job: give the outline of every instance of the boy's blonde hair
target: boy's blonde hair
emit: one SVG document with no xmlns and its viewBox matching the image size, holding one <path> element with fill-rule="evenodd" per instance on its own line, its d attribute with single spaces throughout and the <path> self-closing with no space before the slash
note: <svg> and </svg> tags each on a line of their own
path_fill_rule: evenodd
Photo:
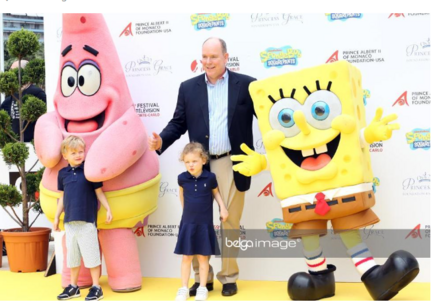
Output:
<svg viewBox="0 0 433 306">
<path fill-rule="evenodd" d="M 80 147 L 83 147 L 81 148 L 85 149 L 85 143 L 83 139 L 81 137 L 73 135 L 71 135 L 62 141 L 61 146 L 61 152 L 62 154 L 66 154 L 68 150 L 75 150 Z"/>
<path fill-rule="evenodd" d="M 183 150 L 180 157 L 180 161 L 183 161 L 186 154 L 194 152 L 195 153 L 199 153 L 201 157 L 202 158 L 207 162 L 209 159 L 209 157 L 202 144 L 197 142 L 190 142 L 192 143 L 188 143 Z"/>
</svg>

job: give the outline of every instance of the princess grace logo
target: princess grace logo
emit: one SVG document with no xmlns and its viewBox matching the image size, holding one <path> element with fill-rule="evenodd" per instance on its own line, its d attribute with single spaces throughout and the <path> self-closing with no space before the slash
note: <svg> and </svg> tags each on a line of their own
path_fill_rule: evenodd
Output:
<svg viewBox="0 0 433 306">
<path fill-rule="evenodd" d="M 303 14 L 277 13 L 268 13 L 264 14 L 262 13 L 258 14 L 251 14 L 251 27 L 267 27 L 286 26 L 290 23 L 294 22 L 298 22 L 303 23 Z"/>
<path fill-rule="evenodd" d="M 294 66 L 298 65 L 298 58 L 302 57 L 301 49 L 295 49 L 290 46 L 283 46 L 285 47 L 277 48 L 271 47 L 260 53 L 261 62 L 264 63 L 265 68 L 273 68 L 271 67 L 281 68 L 287 65 Z"/>
<path fill-rule="evenodd" d="M 406 47 L 406 58 L 407 62 L 428 61 L 430 61 L 430 38 L 426 38 L 428 39 L 415 43 L 411 44 L 410 45 Z"/>
<path fill-rule="evenodd" d="M 203 29 L 210 30 L 217 27 L 221 27 L 223 28 L 227 26 L 227 21 L 230 20 L 230 14 L 226 13 L 202 13 L 198 14 L 194 14 L 190 16 L 191 22 L 191 23 L 194 27 L 195 30 L 198 31 Z"/>
<path fill-rule="evenodd" d="M 133 24 L 131 21 L 122 31 L 118 37 L 126 37 L 138 35 L 159 34 L 166 33 L 170 33 L 171 29 L 168 21 L 164 20 L 165 21 L 146 21 Z"/>
<path fill-rule="evenodd" d="M 406 138 L 407 142 L 410 146 L 411 150 L 421 149 L 428 150 L 430 149 L 430 128 L 428 129 L 424 129 L 416 128 L 410 132 L 406 133 Z"/>
<path fill-rule="evenodd" d="M 431 175 L 426 172 L 419 175 L 407 178 L 402 181 L 402 187 L 403 195 L 406 196 L 414 196 L 425 195 L 429 196 L 430 194 L 430 187 Z"/>
<path fill-rule="evenodd" d="M 171 188 L 169 182 L 161 182 L 160 185 L 160 189 L 159 196 L 160 198 L 165 196 L 168 195 L 173 195 L 177 197 L 178 195 L 178 188 Z"/>
<path fill-rule="evenodd" d="M 363 15 L 362 13 L 327 13 L 325 14 L 330 22 L 337 21 L 346 21 L 349 19 L 360 19 L 364 16 Z"/>
<path fill-rule="evenodd" d="M 164 74 L 172 74 L 172 66 L 166 63 L 163 59 L 155 58 L 157 59 L 144 55 L 136 60 L 127 62 L 124 67 L 124 70 L 127 77 L 148 76 L 156 76 Z"/>
</svg>

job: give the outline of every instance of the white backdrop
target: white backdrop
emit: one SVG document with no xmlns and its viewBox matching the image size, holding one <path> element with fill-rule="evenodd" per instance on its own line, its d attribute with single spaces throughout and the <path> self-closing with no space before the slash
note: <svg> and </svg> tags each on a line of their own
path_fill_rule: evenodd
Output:
<svg viewBox="0 0 433 306">
<path fill-rule="evenodd" d="M 202 41 L 213 35 L 222 38 L 227 42 L 229 57 L 228 68 L 260 79 L 321 64 L 334 60 L 347 60 L 357 66 L 362 72 L 368 122 L 372 119 L 377 107 L 382 106 L 385 114 L 397 113 L 401 127 L 389 141 L 371 147 L 372 166 L 378 183 L 374 210 L 381 220 L 374 229 L 398 228 L 411 230 L 419 224 L 422 230 L 430 228 L 430 67 L 430 16 L 426 14 L 304 14 L 236 14 L 202 15 L 192 14 L 106 14 L 105 17 L 118 52 L 136 108 L 149 132 L 160 132 L 172 117 L 176 104 L 180 82 L 202 73 L 200 61 Z M 179 277 L 181 257 L 173 254 L 181 211 L 178 195 L 177 174 L 185 170 L 178 160 L 179 153 L 188 140 L 185 135 L 159 158 L 162 177 L 158 210 L 150 216 L 148 228 L 143 228 L 144 237 L 137 232 L 143 277 Z M 270 172 L 263 172 L 253 178 L 251 188 L 248 192 L 241 225 L 246 229 L 265 229 L 268 222 L 282 218 L 280 205 L 272 186 Z M 292 273 L 307 270 L 303 259 L 243 259 L 239 260 L 241 280 L 287 280 Z M 45 19 L 45 40 L 48 110 L 53 110 L 53 97 L 58 76 L 62 26 L 60 14 L 46 14 Z M 268 49 L 280 49 L 284 47 L 300 50 L 301 55 L 296 65 L 266 68 L 259 54 Z M 359 281 L 359 276 L 349 258 L 328 260 L 337 266 L 336 281 Z M 420 259 L 421 271 L 416 281 L 430 281 L 430 263 L 428 259 Z M 264 153 L 261 136 L 255 119 L 254 130 L 256 152 Z M 416 143 L 426 147 L 412 149 L 406 134 L 417 130 L 420 138 Z M 214 22 L 204 24 L 206 29 L 199 28 L 192 23 L 199 18 L 214 18 Z M 2 182 L 8 179 L 4 165 L 0 165 Z M 210 262 L 218 272 L 221 260 L 213 258 Z M 0 210 L 0 229 L 7 219 Z M 215 204 L 214 223 L 218 224 L 217 208 Z M 385 259 L 377 259 L 378 264 Z"/>
</svg>

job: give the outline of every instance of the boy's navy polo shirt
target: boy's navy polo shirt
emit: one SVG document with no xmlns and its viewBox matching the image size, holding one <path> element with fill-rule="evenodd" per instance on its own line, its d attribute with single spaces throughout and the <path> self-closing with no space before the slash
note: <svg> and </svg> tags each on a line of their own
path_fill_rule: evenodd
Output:
<svg viewBox="0 0 433 306">
<path fill-rule="evenodd" d="M 96 223 L 98 206 L 98 202 L 95 190 L 103 186 L 102 182 L 91 182 L 86 179 L 84 173 L 84 161 L 81 165 L 74 167 L 68 166 L 60 170 L 58 174 L 58 190 L 64 191 L 63 199 L 65 216 L 63 222 L 80 221 L 84 221 L 90 223 Z"/>
<path fill-rule="evenodd" d="M 212 190 L 218 187 L 216 177 L 214 173 L 210 172 L 203 168 L 202 174 L 198 177 L 192 176 L 188 171 L 181 173 L 178 177 L 178 185 L 183 188 L 184 205 L 182 219 L 182 223 L 203 224 L 213 224 L 213 195 Z"/>
</svg>

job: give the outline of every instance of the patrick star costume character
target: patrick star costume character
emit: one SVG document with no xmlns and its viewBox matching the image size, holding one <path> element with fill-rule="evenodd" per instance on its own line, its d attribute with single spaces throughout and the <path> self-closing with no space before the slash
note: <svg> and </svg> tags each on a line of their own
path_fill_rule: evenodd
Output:
<svg viewBox="0 0 433 306">
<path fill-rule="evenodd" d="M 35 143 L 37 155 L 46 169 L 40 186 L 41 204 L 45 214 L 50 221 L 54 219 L 59 193 L 57 189 L 57 181 L 58 171 L 67 165 L 60 152 L 61 141 L 69 135 L 80 135 L 86 142 L 86 161 L 84 167 L 85 175 L 88 180 L 96 182 L 103 182 L 103 189 L 109 202 L 113 217 L 111 224 L 98 222 L 100 244 L 106 265 L 109 285 L 115 291 L 132 291 L 140 289 L 142 278 L 137 245 L 132 228 L 147 225 L 147 217 L 156 210 L 160 182 L 159 165 L 156 153 L 147 149 L 147 131 L 135 110 L 114 44 L 102 14 L 64 14 L 63 19 L 63 32 L 60 61 L 60 74 L 54 98 L 55 111 L 47 113 L 38 120 L 35 131 Z M 79 286 L 91 285 L 91 278 L 88 270 L 82 267 L 79 278 Z M 69 282 L 70 271 L 66 266 L 64 257 L 62 286 L 66 287 Z M 98 213 L 98 220 L 105 220 L 106 210 L 101 206 Z"/>
</svg>

